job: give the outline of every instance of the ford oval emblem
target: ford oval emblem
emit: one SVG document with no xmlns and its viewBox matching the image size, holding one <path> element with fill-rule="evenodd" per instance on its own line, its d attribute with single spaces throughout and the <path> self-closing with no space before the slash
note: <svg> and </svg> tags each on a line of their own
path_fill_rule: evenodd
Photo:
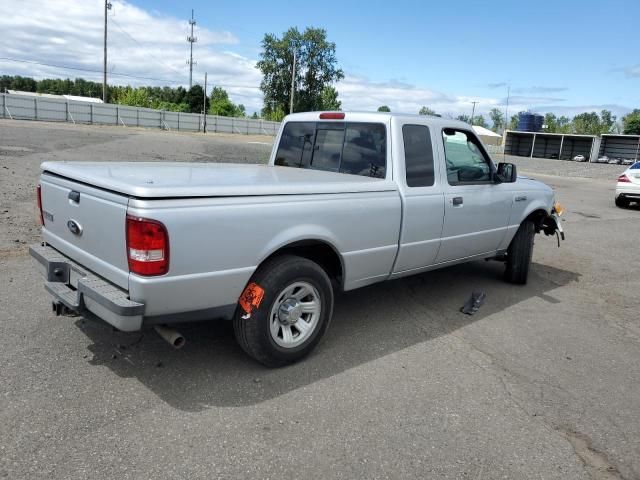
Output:
<svg viewBox="0 0 640 480">
<path fill-rule="evenodd" d="M 67 226 L 70 231 L 75 235 L 79 236 L 82 235 L 83 229 L 81 225 L 77 222 L 72 219 L 67 222 Z"/>
</svg>

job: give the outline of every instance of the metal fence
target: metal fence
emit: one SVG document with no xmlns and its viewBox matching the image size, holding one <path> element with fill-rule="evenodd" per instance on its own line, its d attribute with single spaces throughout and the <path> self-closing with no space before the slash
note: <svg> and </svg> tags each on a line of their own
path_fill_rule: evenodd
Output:
<svg viewBox="0 0 640 480">
<path fill-rule="evenodd" d="M 138 127 L 197 132 L 203 131 L 205 117 L 201 114 L 175 112 L 128 106 L 77 101 L 47 97 L 6 94 L 0 94 L 1 117 L 12 119 L 68 122 L 75 123 L 105 125 L 116 125 L 128 127 Z M 275 136 L 281 123 L 245 118 L 238 118 L 206 115 L 206 132 L 264 135 Z"/>
</svg>

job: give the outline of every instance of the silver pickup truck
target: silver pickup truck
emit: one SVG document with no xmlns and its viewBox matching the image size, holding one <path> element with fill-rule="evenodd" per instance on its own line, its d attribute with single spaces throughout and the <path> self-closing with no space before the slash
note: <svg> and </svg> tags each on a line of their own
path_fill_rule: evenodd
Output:
<svg viewBox="0 0 640 480">
<path fill-rule="evenodd" d="M 283 121 L 268 164 L 43 162 L 38 195 L 44 241 L 29 250 L 43 274 L 56 313 L 93 314 L 122 331 L 136 331 L 151 325 L 177 347 L 184 339 L 169 326 L 188 321 L 223 318 L 233 320 L 236 336 L 244 351 L 267 366 L 280 366 L 300 359 L 315 347 L 331 321 L 335 292 L 351 290 L 371 284 L 478 259 L 494 258 L 506 262 L 505 280 L 523 285 L 527 280 L 535 233 L 563 236 L 552 189 L 537 181 L 517 176 L 514 164 L 494 164 L 469 124 L 433 117 L 380 113 L 315 112 L 290 115 Z"/>
</svg>

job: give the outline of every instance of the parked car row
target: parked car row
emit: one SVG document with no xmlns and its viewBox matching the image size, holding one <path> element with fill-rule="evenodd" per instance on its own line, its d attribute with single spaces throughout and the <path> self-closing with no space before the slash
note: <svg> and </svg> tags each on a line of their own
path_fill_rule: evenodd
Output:
<svg viewBox="0 0 640 480">
<path fill-rule="evenodd" d="M 595 163 L 613 164 L 622 165 L 633 165 L 636 161 L 635 159 L 627 158 L 623 158 L 617 157 L 611 158 L 605 155 L 598 157 Z M 582 154 L 579 154 L 565 160 L 570 160 L 578 162 L 588 162 L 589 158 Z M 548 158 L 551 159 L 559 159 L 559 155 L 556 153 L 551 153 Z"/>
<path fill-rule="evenodd" d="M 599 163 L 615 164 L 628 165 L 633 165 L 635 161 L 634 159 L 626 158 L 618 158 L 620 157 L 611 158 L 605 155 L 598 158 L 596 162 Z"/>
</svg>

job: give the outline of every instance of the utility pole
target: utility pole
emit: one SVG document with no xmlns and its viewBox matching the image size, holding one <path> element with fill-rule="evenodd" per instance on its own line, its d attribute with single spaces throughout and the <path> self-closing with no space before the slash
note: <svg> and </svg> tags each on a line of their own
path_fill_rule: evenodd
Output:
<svg viewBox="0 0 640 480">
<path fill-rule="evenodd" d="M 294 113 L 293 112 L 294 100 L 295 85 L 296 63 L 296 51 L 294 50 L 293 54 L 292 75 L 291 89 L 290 102 L 290 114 Z"/>
<path fill-rule="evenodd" d="M 198 63 L 194 63 L 193 58 L 193 43 L 197 42 L 197 37 L 194 36 L 194 26 L 196 25 L 196 21 L 194 18 L 194 11 L 192 8 L 192 16 L 189 22 L 191 29 L 191 35 L 187 37 L 187 40 L 190 44 L 190 57 L 187 63 L 190 69 L 189 78 L 189 88 L 191 89 L 192 85 L 192 81 L 193 65 Z"/>
<path fill-rule="evenodd" d="M 104 103 L 107 103 L 107 16 L 108 10 L 112 9 L 112 4 L 107 0 L 105 0 L 104 11 L 104 53 L 103 76 L 103 93 L 102 98 Z"/>
<path fill-rule="evenodd" d="M 506 131 L 509 124 L 508 122 L 509 122 L 508 112 L 510 96 L 510 84 L 508 87 L 507 102 L 506 101 L 505 117 L 505 123 L 504 130 Z"/>
<path fill-rule="evenodd" d="M 203 124 L 203 133 L 206 133 L 207 111 L 206 105 L 207 93 L 207 72 L 205 72 L 204 88 L 203 97 L 203 113 L 204 111 L 203 119 L 204 117 Z"/>
<path fill-rule="evenodd" d="M 476 101 L 472 101 L 474 102 L 470 102 L 473 104 L 472 113 L 470 121 L 471 125 L 473 126 L 475 110 L 475 107 L 478 102 Z"/>
</svg>

